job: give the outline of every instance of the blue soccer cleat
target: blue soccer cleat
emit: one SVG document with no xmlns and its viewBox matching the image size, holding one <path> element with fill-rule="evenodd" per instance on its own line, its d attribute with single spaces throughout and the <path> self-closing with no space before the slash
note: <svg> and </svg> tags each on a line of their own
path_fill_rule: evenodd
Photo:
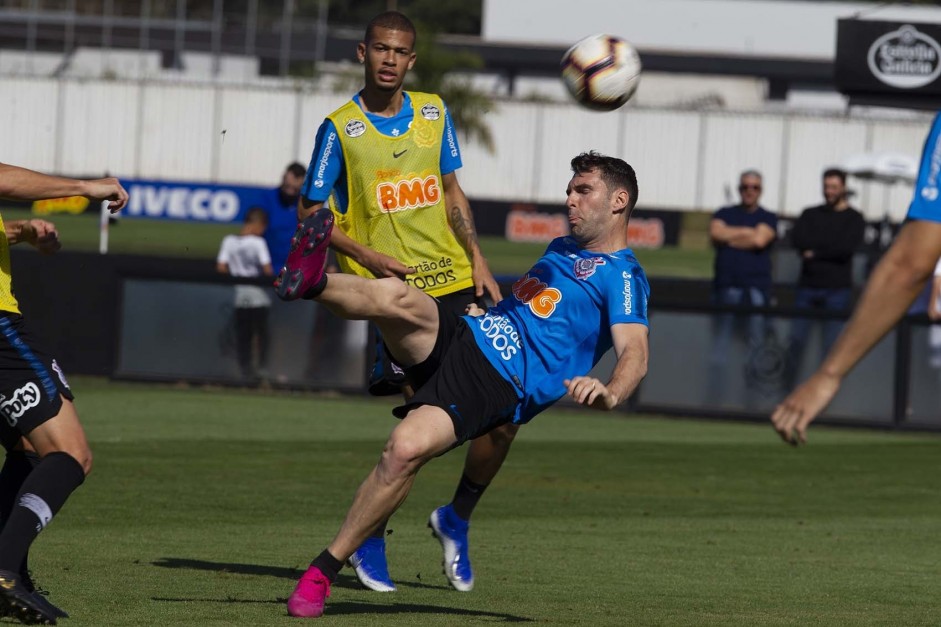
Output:
<svg viewBox="0 0 941 627">
<path fill-rule="evenodd" d="M 354 568 L 356 576 L 362 585 L 371 590 L 379 592 L 394 592 L 396 588 L 389 574 L 385 551 L 385 538 L 369 537 L 348 560 L 349 565 Z"/>
<path fill-rule="evenodd" d="M 428 525 L 441 544 L 443 552 L 443 571 L 451 584 L 457 591 L 468 592 L 472 590 L 474 585 L 474 578 L 468 554 L 468 538 L 469 522 L 459 518 L 450 505 L 446 505 L 434 510 L 430 516 Z"/>
</svg>

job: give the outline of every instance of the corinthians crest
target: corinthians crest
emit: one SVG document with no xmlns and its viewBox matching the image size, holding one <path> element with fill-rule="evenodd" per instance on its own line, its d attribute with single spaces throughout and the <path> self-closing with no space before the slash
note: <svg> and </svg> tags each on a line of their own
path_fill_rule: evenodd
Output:
<svg viewBox="0 0 941 627">
<path fill-rule="evenodd" d="M 597 266 L 605 265 L 605 260 L 601 257 L 595 257 L 591 258 L 579 258 L 574 261 L 574 270 L 576 278 L 582 280 L 586 280 L 594 274 Z"/>
</svg>

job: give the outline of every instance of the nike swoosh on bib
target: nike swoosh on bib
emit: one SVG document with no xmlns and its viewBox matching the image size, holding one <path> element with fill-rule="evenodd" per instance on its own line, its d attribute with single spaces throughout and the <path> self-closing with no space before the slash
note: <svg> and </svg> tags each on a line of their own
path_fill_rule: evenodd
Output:
<svg viewBox="0 0 941 627">
<path fill-rule="evenodd" d="M 406 153 L 408 149 L 406 149 L 399 152 L 393 152 L 393 158 L 397 158 L 401 156 Z"/>
</svg>

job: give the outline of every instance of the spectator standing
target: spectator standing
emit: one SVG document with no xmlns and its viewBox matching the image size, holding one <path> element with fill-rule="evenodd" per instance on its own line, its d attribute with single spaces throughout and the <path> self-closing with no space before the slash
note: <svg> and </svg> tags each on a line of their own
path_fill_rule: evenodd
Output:
<svg viewBox="0 0 941 627">
<path fill-rule="evenodd" d="M 254 378 L 265 372 L 267 365 L 268 335 L 268 319 L 271 303 L 269 291 L 258 285 L 235 285 L 235 321 L 237 354 L 240 371 L 244 378 Z M 240 233 L 236 235 L 228 235 L 223 239 L 217 259 L 217 272 L 237 277 L 273 276 L 273 269 L 267 245 L 263 237 L 268 225 L 266 211 L 258 206 L 248 211 Z M 258 370 L 254 365 L 252 346 L 258 344 Z"/>
<path fill-rule="evenodd" d="M 715 248 L 713 303 L 721 306 L 764 307 L 770 303 L 771 267 L 770 249 L 776 237 L 777 217 L 759 204 L 762 191 L 762 176 L 757 170 L 747 170 L 741 174 L 738 190 L 740 195 L 740 204 L 719 208 L 712 217 L 709 229 L 710 238 Z M 725 401 L 725 374 L 733 335 L 737 330 L 746 332 L 749 353 L 762 346 L 766 333 L 766 321 L 763 315 L 743 315 L 723 313 L 716 317 L 709 368 L 708 393 L 711 402 L 719 404 Z"/>
<path fill-rule="evenodd" d="M 267 228 L 264 234 L 264 238 L 270 255 L 273 268 L 279 269 L 284 265 L 289 251 L 291 239 L 297 226 L 297 206 L 301 188 L 307 172 L 306 167 L 295 161 L 287 166 L 282 176 L 282 181 L 279 187 L 272 189 L 262 208 L 267 215 Z"/>
<path fill-rule="evenodd" d="M 862 214 L 848 204 L 846 189 L 846 173 L 838 169 L 828 169 L 823 174 L 823 188 L 824 204 L 804 209 L 791 232 L 793 245 L 800 255 L 802 263 L 795 303 L 797 309 L 837 312 L 848 311 L 852 295 L 852 265 L 854 253 L 863 242 L 865 223 Z M 813 322 L 810 318 L 796 318 L 792 324 L 788 350 L 789 387 L 798 369 Z M 824 324 L 822 355 L 827 353 L 839 334 L 843 323 L 838 319 L 828 319 Z"/>
</svg>

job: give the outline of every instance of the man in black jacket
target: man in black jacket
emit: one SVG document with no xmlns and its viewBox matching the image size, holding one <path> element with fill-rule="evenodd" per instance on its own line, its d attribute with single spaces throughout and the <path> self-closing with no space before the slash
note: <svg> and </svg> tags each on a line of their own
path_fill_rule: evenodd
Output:
<svg viewBox="0 0 941 627">
<path fill-rule="evenodd" d="M 860 212 L 850 206 L 846 196 L 845 172 L 838 169 L 828 169 L 823 174 L 823 186 L 824 204 L 804 209 L 791 232 L 792 243 L 801 256 L 802 265 L 795 302 L 795 308 L 840 312 L 849 311 L 852 286 L 852 262 L 854 253 L 863 241 L 865 222 Z M 789 371 L 791 382 L 799 369 L 805 345 L 811 329 L 812 319 L 798 318 L 793 321 L 789 346 Z M 823 326 L 822 356 L 827 353 L 841 330 L 842 321 L 838 319 L 827 319 Z"/>
</svg>

